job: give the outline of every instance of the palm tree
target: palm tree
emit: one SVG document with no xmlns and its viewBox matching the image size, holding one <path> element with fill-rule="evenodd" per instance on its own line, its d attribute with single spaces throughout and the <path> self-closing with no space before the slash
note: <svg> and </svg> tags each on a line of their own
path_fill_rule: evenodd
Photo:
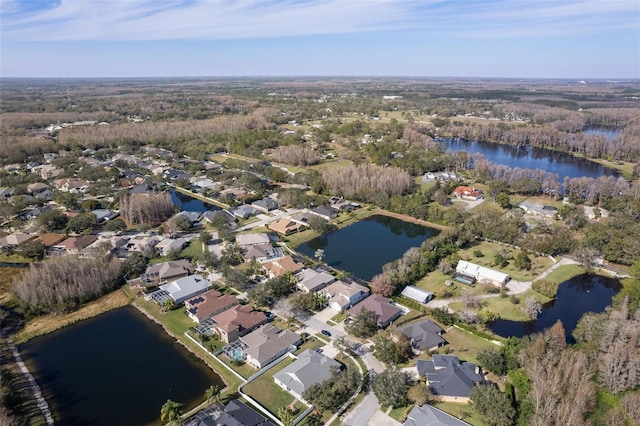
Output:
<svg viewBox="0 0 640 426">
<path fill-rule="evenodd" d="M 218 385 L 212 385 L 206 389 L 204 395 L 205 399 L 208 403 L 212 403 L 214 400 L 219 401 L 220 391 L 220 386 Z"/>
<path fill-rule="evenodd" d="M 183 411 L 184 404 L 173 401 L 169 399 L 161 406 L 161 420 L 166 421 L 171 425 L 179 425 L 181 416 Z"/>
</svg>

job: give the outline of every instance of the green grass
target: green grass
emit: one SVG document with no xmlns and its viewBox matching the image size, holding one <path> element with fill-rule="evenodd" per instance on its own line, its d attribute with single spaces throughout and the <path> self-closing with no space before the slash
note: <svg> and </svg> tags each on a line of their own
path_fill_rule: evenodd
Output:
<svg viewBox="0 0 640 426">
<path fill-rule="evenodd" d="M 431 292 L 437 296 L 442 294 L 445 289 L 451 292 L 453 296 L 459 296 L 462 290 L 465 285 L 454 281 L 454 284 L 450 287 L 445 287 L 445 282 L 453 278 L 449 275 L 444 275 L 441 271 L 436 269 L 428 274 L 417 282 L 414 286 Z"/>
<path fill-rule="evenodd" d="M 544 280 L 550 281 L 559 284 L 568 280 L 572 278 L 585 272 L 583 268 L 579 265 L 571 264 L 573 265 L 563 265 L 559 267 L 546 276 L 545 275 Z"/>
<path fill-rule="evenodd" d="M 345 159 L 337 158 L 322 162 L 316 165 L 310 166 L 309 168 L 314 170 L 321 171 L 325 169 L 329 169 L 344 168 L 349 166 L 353 164 L 352 161 Z"/>
<path fill-rule="evenodd" d="M 250 396 L 273 414 L 276 415 L 279 408 L 283 406 L 288 406 L 296 399 L 274 383 L 273 376 L 287 366 L 295 361 L 291 358 L 287 358 L 279 364 L 250 383 L 243 387 L 243 392 Z"/>
<path fill-rule="evenodd" d="M 17 254 L 2 254 L 4 255 L 0 255 L 0 262 L 9 263 L 30 263 L 34 260 L 33 259 L 21 256 Z"/>
<path fill-rule="evenodd" d="M 231 368 L 242 376 L 246 379 L 258 371 L 247 363 L 243 362 L 242 364 L 238 365 L 234 362 L 226 358 L 224 355 L 220 354 L 218 357 L 222 362 Z"/>
<path fill-rule="evenodd" d="M 186 247 L 182 250 L 180 254 L 180 258 L 185 258 L 194 260 L 195 259 L 202 259 L 203 257 L 202 244 L 200 239 L 194 239 L 188 243 Z"/>
<path fill-rule="evenodd" d="M 304 230 L 285 237 L 284 241 L 286 242 L 289 248 L 294 249 L 300 245 L 317 237 L 321 234 L 311 229 L 306 229 Z"/>
<path fill-rule="evenodd" d="M 403 423 L 406 419 L 409 413 L 413 407 L 415 405 L 411 404 L 407 405 L 409 406 L 401 407 L 395 407 L 389 412 L 389 416 L 393 419 L 400 423 Z"/>
<path fill-rule="evenodd" d="M 308 338 L 306 342 L 305 342 L 301 345 L 299 347 L 294 353 L 296 356 L 308 349 L 312 349 L 311 350 L 325 346 L 327 344 L 323 341 L 312 337 Z"/>
<path fill-rule="evenodd" d="M 481 303 L 485 309 L 499 313 L 501 319 L 516 321 L 529 321 L 530 319 L 523 310 L 524 302 L 528 297 L 533 297 L 542 304 L 549 302 L 551 299 L 548 298 L 532 289 L 530 289 L 525 292 L 517 295 L 520 301 L 518 304 L 513 304 L 508 296 L 507 298 L 497 296 L 492 298 L 482 299 Z M 460 311 L 463 307 L 463 302 L 454 302 L 448 306 L 455 311 Z"/>
<path fill-rule="evenodd" d="M 451 330 L 443 334 L 442 336 L 449 344 L 436 351 L 443 354 L 447 347 L 453 355 L 457 355 L 462 360 L 478 363 L 477 356 L 480 351 L 487 348 L 497 348 L 498 346 L 480 337 L 457 328 L 452 328 Z M 428 359 L 428 355 L 422 354 L 419 358 Z"/>
<path fill-rule="evenodd" d="M 488 425 L 476 411 L 469 405 L 465 403 L 443 402 L 434 402 L 430 404 L 441 410 L 474 426 L 486 426 Z"/>
<path fill-rule="evenodd" d="M 336 323 L 339 323 L 343 321 L 343 320 L 347 318 L 347 312 L 345 311 L 342 312 L 337 314 L 330 319 Z"/>
<path fill-rule="evenodd" d="M 513 279 L 520 281 L 532 281 L 541 273 L 553 265 L 552 260 L 545 256 L 537 256 L 533 254 L 528 254 L 532 265 L 530 270 L 520 270 L 514 266 L 514 260 L 509 260 L 509 264 L 505 267 L 493 266 L 494 258 L 501 250 L 506 250 L 514 259 L 520 252 L 520 250 L 490 242 L 483 241 L 476 245 L 458 252 L 461 259 L 465 260 L 506 273 Z M 477 257 L 472 253 L 478 249 L 485 255 L 482 257 Z"/>
</svg>

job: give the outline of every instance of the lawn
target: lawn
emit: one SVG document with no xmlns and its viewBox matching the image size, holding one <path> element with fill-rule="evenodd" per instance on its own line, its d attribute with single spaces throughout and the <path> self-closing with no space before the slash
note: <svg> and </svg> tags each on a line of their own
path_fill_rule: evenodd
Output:
<svg viewBox="0 0 640 426">
<path fill-rule="evenodd" d="M 224 355 L 220 354 L 218 357 L 220 361 L 221 361 L 239 374 L 246 379 L 258 371 L 247 363 L 243 362 L 242 364 L 238 365 L 234 362 L 230 360 Z"/>
<path fill-rule="evenodd" d="M 290 394 L 274 383 L 273 376 L 278 372 L 295 361 L 293 358 L 287 358 L 276 366 L 243 387 L 242 391 L 251 397 L 274 415 L 276 415 L 279 408 L 283 406 L 288 406 L 296 399 Z"/>
<path fill-rule="evenodd" d="M 309 168 L 314 170 L 321 171 L 325 169 L 345 168 L 353 164 L 352 161 L 345 159 L 338 158 L 324 161 L 316 165 L 310 166 Z"/>
<path fill-rule="evenodd" d="M 560 284 L 572 278 L 585 272 L 583 268 L 579 265 L 571 264 L 573 265 L 563 265 L 559 267 L 544 277 L 544 280 L 550 281 L 555 283 Z"/>
<path fill-rule="evenodd" d="M 443 274 L 440 270 L 436 269 L 425 276 L 414 284 L 415 286 L 433 293 L 434 295 L 439 296 L 446 290 L 452 293 L 452 296 L 459 296 L 463 287 L 468 287 L 463 284 L 455 281 L 453 285 L 449 287 L 445 287 L 444 283 L 448 280 L 452 280 L 452 276 Z"/>
<path fill-rule="evenodd" d="M 451 328 L 451 329 L 442 335 L 442 336 L 449 344 L 438 350 L 437 352 L 442 353 L 448 348 L 451 352 L 451 354 L 458 356 L 463 361 L 478 362 L 477 356 L 480 351 L 487 348 L 499 348 L 496 345 L 478 336 L 457 328 Z M 425 359 L 430 358 L 427 355 Z M 423 353 L 420 358 L 424 357 Z"/>
<path fill-rule="evenodd" d="M 325 342 L 320 340 L 313 337 L 309 337 L 308 340 L 301 345 L 299 347 L 294 353 L 296 356 L 300 354 L 306 350 L 309 349 L 313 350 L 314 349 L 325 346 Z"/>
<path fill-rule="evenodd" d="M 202 259 L 203 257 L 202 244 L 199 238 L 190 241 L 187 245 L 181 252 L 179 256 L 181 258 L 186 258 L 191 260 Z"/>
<path fill-rule="evenodd" d="M 493 265 L 495 256 L 503 249 L 507 254 L 507 258 L 511 257 L 514 258 L 520 253 L 520 250 L 487 241 L 483 241 L 476 245 L 458 252 L 461 259 L 465 260 L 506 273 L 513 279 L 520 281 L 532 281 L 541 273 L 553 265 L 553 261 L 549 258 L 545 256 L 537 256 L 533 254 L 528 254 L 531 261 L 531 270 L 520 270 L 514 266 L 514 259 L 509 260 L 509 264 L 505 267 L 498 267 Z M 481 250 L 483 257 L 476 257 L 473 253 L 477 250 Z"/>
<path fill-rule="evenodd" d="M 481 304 L 482 302 L 483 307 L 491 311 L 499 313 L 501 319 L 516 321 L 529 321 L 530 319 L 523 310 L 524 302 L 528 297 L 533 297 L 542 304 L 549 302 L 551 299 L 544 296 L 534 290 L 530 289 L 525 292 L 517 295 L 520 303 L 516 304 L 512 303 L 511 299 L 497 296 L 492 298 L 482 299 Z M 449 307 L 455 311 L 460 311 L 463 307 L 463 303 L 461 302 L 450 303 Z"/>
<path fill-rule="evenodd" d="M 321 235 L 318 232 L 308 228 L 304 230 L 282 238 L 286 243 L 289 248 L 294 249 L 300 245 Z"/>
</svg>

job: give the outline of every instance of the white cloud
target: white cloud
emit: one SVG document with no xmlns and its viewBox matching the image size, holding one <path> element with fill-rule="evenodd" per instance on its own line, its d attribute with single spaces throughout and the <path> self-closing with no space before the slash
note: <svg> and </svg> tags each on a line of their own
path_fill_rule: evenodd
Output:
<svg viewBox="0 0 640 426">
<path fill-rule="evenodd" d="M 502 0 L 465 2 L 429 0 L 287 0 L 281 1 L 243 0 L 62 0 L 35 11 L 32 3 L 18 0 L 0 0 L 2 38 L 27 41 L 123 40 L 191 40 L 240 39 L 414 29 L 450 37 L 478 37 L 482 38 L 544 36 L 604 32 L 637 27 L 639 7 L 637 0 L 524 1 Z"/>
</svg>

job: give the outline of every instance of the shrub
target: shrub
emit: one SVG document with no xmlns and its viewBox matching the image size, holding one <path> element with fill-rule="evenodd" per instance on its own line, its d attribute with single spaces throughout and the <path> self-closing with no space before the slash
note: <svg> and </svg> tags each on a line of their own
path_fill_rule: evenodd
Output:
<svg viewBox="0 0 640 426">
<path fill-rule="evenodd" d="M 552 298 L 556 298 L 558 288 L 558 284 L 551 281 L 545 280 L 536 281 L 532 284 L 532 288 L 539 293 L 547 297 Z"/>
<path fill-rule="evenodd" d="M 480 250 L 474 250 L 473 253 L 474 256 L 478 258 L 484 257 L 484 255 L 482 251 Z"/>
</svg>

